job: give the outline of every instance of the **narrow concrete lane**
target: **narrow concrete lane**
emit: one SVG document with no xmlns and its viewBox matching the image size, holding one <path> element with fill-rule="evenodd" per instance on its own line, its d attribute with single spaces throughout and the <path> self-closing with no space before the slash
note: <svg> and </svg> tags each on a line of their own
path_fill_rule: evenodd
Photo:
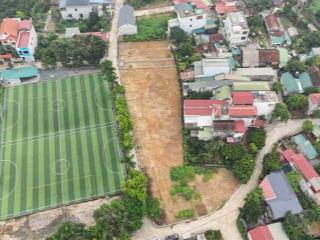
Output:
<svg viewBox="0 0 320 240">
<path fill-rule="evenodd" d="M 136 232 L 133 239 L 140 240 L 147 240 L 152 239 L 155 237 L 159 237 L 163 238 L 168 235 L 175 233 L 177 233 L 185 237 L 189 237 L 193 234 L 202 232 L 211 229 L 221 229 L 224 239 L 229 240 L 240 240 L 242 239 L 237 229 L 236 222 L 239 207 L 243 206 L 246 195 L 257 186 L 260 173 L 261 174 L 263 157 L 266 153 L 270 152 L 274 143 L 286 136 L 290 136 L 302 131 L 302 126 L 303 120 L 291 120 L 286 123 L 276 123 L 271 125 L 266 128 L 267 132 L 267 138 L 265 147 L 260 151 L 256 158 L 256 166 L 253 174 L 250 180 L 247 184 L 241 186 L 232 196 L 221 209 L 207 216 L 188 223 L 182 223 L 171 226 L 161 228 L 153 225 L 149 220 L 145 219 L 143 228 Z M 320 124 L 320 119 L 314 119 L 313 122 L 318 125 Z"/>
</svg>

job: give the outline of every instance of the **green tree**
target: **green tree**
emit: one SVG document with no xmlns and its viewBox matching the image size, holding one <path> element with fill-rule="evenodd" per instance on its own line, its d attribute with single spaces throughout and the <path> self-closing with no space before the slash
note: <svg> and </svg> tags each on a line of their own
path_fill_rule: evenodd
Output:
<svg viewBox="0 0 320 240">
<path fill-rule="evenodd" d="M 114 84 L 117 78 L 115 71 L 115 67 L 114 69 L 112 62 L 109 60 L 104 60 L 100 65 L 100 66 L 103 76 L 109 83 Z"/>
<path fill-rule="evenodd" d="M 313 145 L 318 154 L 320 154 L 320 142 L 318 139 Z"/>
<path fill-rule="evenodd" d="M 277 82 L 274 82 L 272 86 L 273 90 L 277 93 L 280 93 L 282 91 L 283 87 L 283 86 L 279 81 L 275 81 Z"/>
<path fill-rule="evenodd" d="M 262 149 L 265 145 L 266 137 L 266 133 L 264 129 L 265 128 L 249 128 L 247 138 L 248 144 L 254 143 L 258 149 Z"/>
<path fill-rule="evenodd" d="M 319 67 L 320 67 L 320 55 L 317 55 L 313 57 L 312 61 L 312 65 Z"/>
<path fill-rule="evenodd" d="M 146 203 L 147 213 L 150 218 L 154 221 L 156 221 L 160 216 L 161 209 L 160 206 L 160 201 L 156 198 L 152 197 L 148 197 Z"/>
<path fill-rule="evenodd" d="M 300 183 L 299 183 L 301 179 L 300 175 L 295 171 L 291 171 L 287 173 L 286 174 L 286 175 L 290 184 L 292 187 L 295 193 L 296 191 L 296 193 L 300 192 Z"/>
<path fill-rule="evenodd" d="M 24 19 L 25 17 L 25 13 L 21 11 L 16 11 L 16 17 L 19 18 Z"/>
<path fill-rule="evenodd" d="M 251 8 L 252 8 L 258 12 L 259 12 L 265 9 L 270 9 L 272 6 L 273 5 L 272 0 L 248 0 L 244 1 L 246 2 L 248 7 Z"/>
<path fill-rule="evenodd" d="M 48 238 L 48 240 L 68 240 L 72 239 L 81 240 L 90 240 L 90 239 L 94 240 L 95 238 L 95 229 L 93 228 L 86 229 L 84 224 L 71 222 L 69 221 L 64 221 L 59 227 L 57 231 L 52 237 Z"/>
<path fill-rule="evenodd" d="M 144 201 L 146 199 L 147 193 L 146 189 L 147 183 L 147 179 L 145 175 L 139 171 L 135 170 L 130 170 L 128 174 L 128 178 L 124 185 L 122 186 L 122 190 L 123 194 L 133 199 L 136 199 L 140 201 Z"/>
<path fill-rule="evenodd" d="M 254 156 L 258 153 L 259 149 L 257 147 L 255 143 L 250 143 L 249 146 L 249 153 L 253 156 Z"/>
<path fill-rule="evenodd" d="M 303 121 L 303 130 L 306 134 L 310 134 L 313 130 L 314 126 L 312 120 L 308 119 L 307 119 Z"/>
<path fill-rule="evenodd" d="M 84 59 L 85 60 L 90 64 L 94 65 L 98 64 L 105 54 L 106 44 L 102 39 L 96 36 L 92 36 L 88 35 L 90 36 L 86 36 L 86 39 L 82 41 L 85 41 L 87 45 L 86 51 Z"/>
<path fill-rule="evenodd" d="M 232 144 L 225 144 L 221 149 L 220 153 L 223 158 L 223 162 L 229 166 L 230 167 L 232 167 L 234 163 L 238 160 L 240 160 L 243 155 L 244 157 L 245 151 L 245 150 L 242 144 L 237 144 L 239 143 L 231 145 Z"/>
<path fill-rule="evenodd" d="M 275 106 L 275 108 L 273 112 L 272 113 L 272 118 L 276 119 L 280 118 L 281 121 L 287 122 L 291 117 L 291 115 L 286 104 L 284 103 L 277 103 Z"/>
<path fill-rule="evenodd" d="M 306 96 L 302 94 L 296 93 L 297 94 L 290 95 L 285 101 L 290 111 L 295 110 L 303 111 L 304 112 L 308 107 L 308 101 Z"/>
<path fill-rule="evenodd" d="M 285 219 L 282 224 L 284 229 L 290 240 L 301 240 L 306 239 L 306 234 L 304 233 L 305 225 L 304 227 L 304 222 L 299 215 L 294 215 L 290 212 L 286 214 Z"/>
<path fill-rule="evenodd" d="M 262 214 L 263 200 L 262 189 L 260 188 L 256 188 L 248 194 L 245 199 L 245 203 L 242 209 L 241 208 L 241 213 L 245 221 L 249 223 L 256 224 L 261 216 Z"/>
<path fill-rule="evenodd" d="M 251 154 L 246 154 L 239 159 L 241 160 L 237 160 L 234 164 L 232 168 L 233 171 L 236 177 L 239 179 L 240 183 L 244 184 L 247 183 L 251 176 L 253 172 L 255 165 L 255 161 Z"/>
<path fill-rule="evenodd" d="M 263 174 L 266 175 L 270 173 L 271 172 L 281 170 L 282 166 L 282 165 L 280 161 L 280 156 L 279 152 L 277 152 L 275 148 L 269 153 L 268 153 L 264 156 L 263 163 Z"/>
<path fill-rule="evenodd" d="M 298 60 L 292 59 L 293 60 L 289 60 L 286 67 L 286 70 L 292 73 L 292 74 L 296 74 L 296 72 L 300 72 L 299 73 L 306 71 L 307 67 L 304 63 L 305 62 L 302 62 Z"/>
<path fill-rule="evenodd" d="M 177 46 L 181 46 L 179 45 L 187 38 L 187 34 L 179 27 L 174 27 L 170 29 L 170 40 L 172 40 Z"/>
</svg>

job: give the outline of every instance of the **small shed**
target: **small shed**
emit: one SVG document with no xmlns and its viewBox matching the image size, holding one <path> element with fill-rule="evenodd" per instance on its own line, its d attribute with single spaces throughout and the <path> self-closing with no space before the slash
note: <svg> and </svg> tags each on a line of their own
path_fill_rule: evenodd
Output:
<svg viewBox="0 0 320 240">
<path fill-rule="evenodd" d="M 131 6 L 127 4 L 125 4 L 120 10 L 119 14 L 118 25 L 118 34 L 119 36 L 126 35 L 131 35 L 136 34 L 139 32 L 138 31 L 136 23 L 136 19 L 134 15 L 134 8 Z"/>
</svg>

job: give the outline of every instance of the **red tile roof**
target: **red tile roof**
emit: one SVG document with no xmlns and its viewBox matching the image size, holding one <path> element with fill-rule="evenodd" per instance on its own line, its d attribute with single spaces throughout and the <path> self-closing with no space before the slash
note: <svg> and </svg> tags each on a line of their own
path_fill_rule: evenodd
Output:
<svg viewBox="0 0 320 240">
<path fill-rule="evenodd" d="M 276 197 L 271 185 L 267 177 L 265 177 L 261 183 L 260 182 L 259 186 L 263 191 L 263 195 L 265 200 L 270 200 L 275 198 Z"/>
<path fill-rule="evenodd" d="M 269 226 L 260 226 L 250 230 L 248 233 L 250 235 L 251 239 L 252 240 L 274 240 L 270 231 L 268 227 Z"/>
<path fill-rule="evenodd" d="M 280 29 L 280 24 L 276 15 L 274 14 L 272 14 L 267 16 L 266 15 L 265 19 L 267 26 L 268 29 L 272 28 L 279 29 Z"/>
<path fill-rule="evenodd" d="M 246 129 L 245 124 L 243 120 L 238 120 L 234 121 L 235 128 L 235 132 L 240 133 L 245 133 L 246 131 Z"/>
<path fill-rule="evenodd" d="M 0 55 L 0 59 L 11 59 L 12 57 L 12 55 L 10 54 L 2 54 L 4 55 Z"/>
<path fill-rule="evenodd" d="M 215 104 L 220 105 L 224 103 L 224 101 L 222 100 L 184 100 L 184 108 L 199 107 L 207 107 L 211 106 Z"/>
<path fill-rule="evenodd" d="M 81 36 L 84 36 L 91 35 L 99 37 L 101 40 L 105 41 L 105 42 L 109 40 L 109 36 L 108 33 L 104 32 L 87 32 L 85 33 L 80 33 Z"/>
<path fill-rule="evenodd" d="M 29 20 L 22 20 L 19 24 L 19 30 L 26 29 L 26 30 L 30 30 L 32 27 L 32 22 Z"/>
<path fill-rule="evenodd" d="M 280 153 L 281 155 L 285 161 L 289 162 L 291 161 L 291 157 L 296 154 L 292 149 L 288 149 L 284 151 L 281 151 Z"/>
<path fill-rule="evenodd" d="M 276 49 L 259 49 L 259 66 L 274 65 L 279 64 L 280 62 L 280 55 L 278 50 Z"/>
<path fill-rule="evenodd" d="M 232 94 L 233 102 L 234 104 L 239 105 L 252 105 L 253 103 L 254 98 L 252 93 L 250 92 L 233 92 Z"/>
<path fill-rule="evenodd" d="M 312 93 L 314 94 L 310 94 L 309 96 L 311 100 L 312 103 L 315 104 L 319 105 L 320 103 L 320 93 Z"/>
<path fill-rule="evenodd" d="M 184 100 L 184 115 L 204 116 L 210 116 L 212 113 L 213 109 L 213 105 L 220 105 L 224 103 L 224 101 L 220 100 Z"/>
<path fill-rule="evenodd" d="M 0 35 L 6 33 L 8 37 L 6 38 L 9 39 L 16 41 L 18 34 L 18 30 L 19 22 L 17 20 L 10 18 L 6 18 L 1 22 L 0 29 Z"/>
<path fill-rule="evenodd" d="M 319 177 L 319 175 L 315 170 L 308 160 L 306 159 L 302 153 L 298 153 L 300 154 L 296 154 L 291 157 L 291 162 L 293 162 L 295 166 L 305 178 L 308 181 L 315 177 Z"/>
<path fill-rule="evenodd" d="M 253 116 L 257 116 L 257 111 L 255 107 L 253 106 L 244 106 L 239 105 L 235 106 L 231 106 L 227 109 L 229 109 L 229 114 L 231 117 L 246 116 L 252 117 Z"/>
<path fill-rule="evenodd" d="M 19 37 L 18 48 L 23 48 L 28 47 L 29 40 L 30 36 L 30 32 L 20 32 Z"/>
<path fill-rule="evenodd" d="M 208 108 L 185 108 L 184 111 L 184 115 L 187 116 L 211 116 L 212 114 L 212 108 L 210 107 L 206 107 Z"/>
<path fill-rule="evenodd" d="M 218 14 L 223 14 L 231 12 L 236 12 L 237 10 L 237 8 L 235 4 L 234 3 L 230 4 L 229 4 L 225 2 L 219 1 L 220 2 L 216 2 L 215 9 Z"/>
<path fill-rule="evenodd" d="M 209 37 L 209 41 L 212 42 L 219 42 L 224 41 L 224 38 L 223 34 L 216 33 L 214 34 L 210 34 Z"/>
</svg>

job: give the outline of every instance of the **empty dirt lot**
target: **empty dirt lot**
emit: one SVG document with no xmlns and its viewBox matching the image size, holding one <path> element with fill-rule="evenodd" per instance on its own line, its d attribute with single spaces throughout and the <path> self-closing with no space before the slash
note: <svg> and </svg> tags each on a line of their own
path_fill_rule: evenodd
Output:
<svg viewBox="0 0 320 240">
<path fill-rule="evenodd" d="M 169 173 L 172 166 L 183 164 L 181 124 L 181 102 L 176 70 L 174 61 L 168 46 L 168 42 L 138 42 L 136 43 L 122 43 L 120 46 L 120 68 L 121 82 L 125 85 L 130 112 L 132 116 L 134 126 L 136 141 L 139 157 L 146 172 L 152 180 L 152 193 L 161 200 L 162 205 L 165 209 L 166 213 L 172 211 L 176 208 L 171 200 L 170 191 L 171 183 Z"/>
<path fill-rule="evenodd" d="M 202 183 L 201 176 L 198 176 L 192 184 L 196 187 L 197 191 L 201 196 L 199 199 L 187 202 L 179 196 L 174 204 L 170 194 L 170 189 L 172 185 L 170 178 L 170 167 L 184 164 L 183 163 L 181 109 L 181 99 L 175 64 L 167 42 L 164 41 L 160 42 L 154 41 L 152 42 L 139 42 L 121 43 L 120 48 L 120 69 L 121 81 L 125 87 L 130 111 L 133 120 L 137 149 L 142 166 L 152 181 L 151 189 L 154 196 L 160 199 L 162 208 L 166 211 L 166 223 L 172 223 L 176 221 L 175 216 L 179 211 L 188 208 L 195 208 L 197 211 L 197 215 L 202 215 L 216 208 L 224 202 L 232 193 L 238 184 L 232 174 L 228 171 L 223 169 L 218 171 L 208 183 Z"/>
</svg>

